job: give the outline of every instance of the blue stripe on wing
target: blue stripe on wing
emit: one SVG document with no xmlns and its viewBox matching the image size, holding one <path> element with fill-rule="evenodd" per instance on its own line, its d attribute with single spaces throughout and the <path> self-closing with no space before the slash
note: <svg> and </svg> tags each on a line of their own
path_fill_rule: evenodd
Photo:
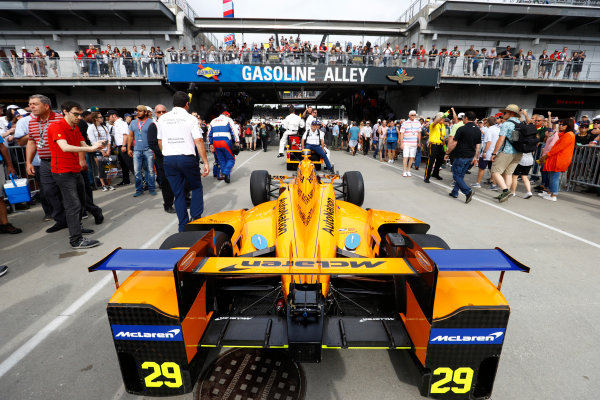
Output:
<svg viewBox="0 0 600 400">
<path fill-rule="evenodd" d="M 164 250 L 148 249 L 143 250 L 135 249 L 125 249 L 117 248 L 106 257 L 88 268 L 90 272 L 103 270 L 108 271 L 173 271 L 176 264 L 185 254 L 189 250 L 185 249 Z"/>
<path fill-rule="evenodd" d="M 513 258 L 501 249 L 498 248 L 494 249 L 463 249 L 441 250 L 424 250 L 427 254 L 436 264 L 439 271 L 508 271 L 529 272 L 529 268 Z"/>
</svg>

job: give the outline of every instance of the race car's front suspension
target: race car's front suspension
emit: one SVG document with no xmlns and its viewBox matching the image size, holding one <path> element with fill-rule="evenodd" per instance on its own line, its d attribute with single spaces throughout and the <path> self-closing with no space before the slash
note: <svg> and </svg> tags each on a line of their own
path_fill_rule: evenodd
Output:
<svg viewBox="0 0 600 400">
<path fill-rule="evenodd" d="M 313 284 L 301 284 L 291 283 L 287 304 L 287 326 L 289 349 L 291 355 L 294 360 L 298 362 L 320 362 L 323 339 L 324 298 L 322 294 L 321 283 Z"/>
</svg>

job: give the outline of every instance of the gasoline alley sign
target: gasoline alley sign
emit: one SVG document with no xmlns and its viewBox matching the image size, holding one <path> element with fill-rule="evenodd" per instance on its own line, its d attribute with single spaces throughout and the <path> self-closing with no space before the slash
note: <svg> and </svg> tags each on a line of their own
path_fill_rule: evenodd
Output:
<svg viewBox="0 0 600 400">
<path fill-rule="evenodd" d="M 276 83 L 295 84 L 374 85 L 383 85 L 396 86 L 400 85 L 421 86 L 435 86 L 438 81 L 439 74 L 437 69 L 412 68 L 377 67 L 358 65 L 339 66 L 319 65 L 312 66 L 280 65 L 252 65 L 230 64 L 194 64 L 168 64 L 168 82 L 193 82 L 210 84 L 221 83 Z M 407 78 L 401 80 L 388 78 L 399 76 L 398 70 L 402 70 L 402 76 Z"/>
</svg>

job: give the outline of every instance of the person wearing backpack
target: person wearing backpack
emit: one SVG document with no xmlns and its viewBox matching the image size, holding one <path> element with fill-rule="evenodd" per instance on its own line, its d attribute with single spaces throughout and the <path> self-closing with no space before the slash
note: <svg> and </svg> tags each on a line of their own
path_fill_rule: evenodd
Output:
<svg viewBox="0 0 600 400">
<path fill-rule="evenodd" d="M 491 172 L 493 181 L 503 191 L 495 198 L 500 202 L 508 201 L 511 195 L 509 188 L 512 183 L 512 174 L 522 158 L 522 152 L 519 152 L 513 145 L 513 135 L 516 126 L 520 124 L 519 116 L 522 112 L 529 123 L 530 120 L 526 113 L 514 104 L 510 104 L 505 108 L 500 110 L 503 114 L 503 118 L 505 121 L 501 126 L 499 137 L 492 153 L 492 165 Z"/>
</svg>

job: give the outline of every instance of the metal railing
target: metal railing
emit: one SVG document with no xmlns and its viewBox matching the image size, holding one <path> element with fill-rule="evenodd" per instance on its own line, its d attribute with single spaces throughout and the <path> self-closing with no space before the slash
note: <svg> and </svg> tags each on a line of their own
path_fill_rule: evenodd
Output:
<svg viewBox="0 0 600 400">
<path fill-rule="evenodd" d="M 567 191 L 572 191 L 576 185 L 582 185 L 596 188 L 600 188 L 600 146 L 577 146 L 574 151 L 573 160 L 566 173 L 566 185 Z"/>
<path fill-rule="evenodd" d="M 426 64 L 430 67 L 438 67 L 442 77 L 471 77 L 491 79 L 500 79 L 559 80 L 567 80 L 596 81 L 600 80 L 600 63 L 585 62 L 584 60 L 551 61 L 539 60 L 509 59 L 476 57 L 467 57 L 435 56 L 422 59 L 421 64 Z"/>
<path fill-rule="evenodd" d="M 107 59 L 99 58 L 65 59 L 33 58 L 24 59 L 22 58 L 16 59 L 0 58 L 0 79 L 17 79 L 78 78 L 161 78 L 165 76 L 166 68 L 162 59 L 150 59 L 146 60 L 120 57 Z"/>
<path fill-rule="evenodd" d="M 310 65 L 429 68 L 440 69 L 441 78 L 506 79 L 585 81 L 600 81 L 600 63 L 574 60 L 556 61 L 490 58 L 479 56 L 474 57 L 430 56 L 409 56 L 385 54 L 357 54 L 341 52 L 272 52 L 209 51 L 200 53 L 180 52 L 167 52 L 164 59 L 149 59 L 117 58 L 105 59 L 95 58 L 51 60 L 46 58 L 25 60 L 22 64 L 20 60 L 0 59 L 0 79 L 44 79 L 48 78 L 79 79 L 95 78 L 134 79 L 163 79 L 166 75 L 166 63 L 193 64 L 295 65 Z"/>
</svg>

